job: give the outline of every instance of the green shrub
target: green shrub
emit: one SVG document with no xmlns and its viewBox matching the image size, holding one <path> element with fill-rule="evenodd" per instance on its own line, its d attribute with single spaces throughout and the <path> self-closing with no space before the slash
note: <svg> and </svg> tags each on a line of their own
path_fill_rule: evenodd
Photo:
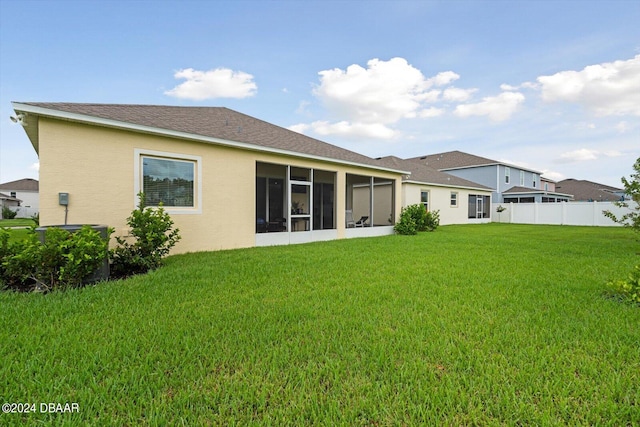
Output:
<svg viewBox="0 0 640 427">
<path fill-rule="evenodd" d="M 439 211 L 431 211 L 427 212 L 425 208 L 422 204 L 414 204 L 402 208 L 399 221 L 394 225 L 394 230 L 397 234 L 408 235 L 414 235 L 421 231 L 434 231 L 439 225 Z"/>
<path fill-rule="evenodd" d="M 429 211 L 426 213 L 425 224 L 425 231 L 435 231 L 439 225 L 440 220 L 439 215 L 439 211 L 437 210 L 433 210 L 435 211 Z"/>
<path fill-rule="evenodd" d="M 87 225 L 74 233 L 68 231 L 61 228 L 51 227 L 46 229 L 43 243 L 42 244 L 33 230 L 24 240 L 11 243 L 8 238 L 8 232 L 4 231 L 0 236 L 0 253 L 2 257 L 0 272 L 0 279 L 7 288 L 18 290 L 26 290 L 34 288 L 38 290 L 46 291 L 60 288 L 81 286 L 90 275 L 98 269 L 108 255 L 108 239 L 103 239 L 99 232 Z"/>
<path fill-rule="evenodd" d="M 611 281 L 607 283 L 609 290 L 613 295 L 618 296 L 633 303 L 640 304 L 640 264 L 637 264 L 628 276 L 626 280 L 619 279 Z"/>
<path fill-rule="evenodd" d="M 17 212 L 12 211 L 12 210 L 5 206 L 3 206 L 2 209 L 2 218 L 5 219 L 13 219 L 17 216 Z"/>
<path fill-rule="evenodd" d="M 172 247 L 180 240 L 179 229 L 173 229 L 173 222 L 169 214 L 165 212 L 162 206 L 151 208 L 145 207 L 145 195 L 141 192 L 138 196 L 140 201 L 138 206 L 127 219 L 127 223 L 131 229 L 131 233 L 136 240 L 133 244 L 122 238 L 116 237 L 119 246 L 111 251 L 112 266 L 111 273 L 114 277 L 124 277 L 136 274 L 145 273 L 160 266 L 163 257 L 167 255 Z"/>
</svg>

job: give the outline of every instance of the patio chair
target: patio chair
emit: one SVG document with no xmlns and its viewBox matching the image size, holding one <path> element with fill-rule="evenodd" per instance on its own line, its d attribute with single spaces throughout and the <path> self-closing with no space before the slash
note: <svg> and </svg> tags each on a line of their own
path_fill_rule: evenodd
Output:
<svg viewBox="0 0 640 427">
<path fill-rule="evenodd" d="M 362 216 L 359 220 L 355 222 L 355 227 L 365 227 L 366 225 L 366 221 L 367 221 L 369 217 L 367 216 Z"/>
<path fill-rule="evenodd" d="M 356 223 L 353 218 L 353 214 L 352 210 L 347 210 L 345 211 L 346 217 L 346 227 L 349 228 L 354 228 L 356 227 Z"/>
</svg>

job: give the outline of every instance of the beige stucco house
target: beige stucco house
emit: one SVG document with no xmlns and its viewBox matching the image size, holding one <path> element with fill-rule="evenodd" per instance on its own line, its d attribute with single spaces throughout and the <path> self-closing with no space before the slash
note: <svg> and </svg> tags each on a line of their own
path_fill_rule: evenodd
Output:
<svg viewBox="0 0 640 427">
<path fill-rule="evenodd" d="M 411 159 L 403 159 L 393 156 L 378 158 L 380 163 L 388 167 L 407 170 L 411 173 L 403 176 L 401 195 L 401 203 L 403 207 L 414 204 L 423 204 L 428 211 L 439 211 L 440 225 L 483 223 L 491 222 L 491 203 L 492 189 L 477 183 L 449 174 L 442 172 Z"/>
<path fill-rule="evenodd" d="M 378 160 L 332 145 L 225 108 L 130 105 L 14 102 L 13 107 L 40 159 L 40 225 L 81 224 L 104 224 L 115 228 L 115 236 L 128 236 L 126 219 L 138 203 L 137 193 L 143 191 L 150 206 L 163 203 L 183 236 L 174 252 L 213 250 L 390 234 L 401 209 L 402 177 L 410 171 L 381 164 Z M 347 212 L 369 217 L 362 228 L 347 223 Z"/>
</svg>

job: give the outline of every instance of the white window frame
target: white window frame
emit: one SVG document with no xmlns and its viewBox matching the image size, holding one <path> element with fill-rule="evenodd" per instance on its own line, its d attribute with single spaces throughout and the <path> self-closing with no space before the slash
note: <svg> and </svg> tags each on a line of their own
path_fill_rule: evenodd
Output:
<svg viewBox="0 0 640 427">
<path fill-rule="evenodd" d="M 510 183 L 510 167 L 505 167 L 505 183 L 508 184 Z"/>
<path fill-rule="evenodd" d="M 134 149 L 134 206 L 138 206 L 138 195 L 142 190 L 142 183 L 143 179 L 142 174 L 141 160 L 143 156 L 154 157 L 168 160 L 183 161 L 191 162 L 195 163 L 194 203 L 194 207 L 164 207 L 165 211 L 170 214 L 202 214 L 202 160 L 201 156 L 190 155 L 179 153 L 142 149 Z"/>
<path fill-rule="evenodd" d="M 520 186 L 524 186 L 525 184 L 525 172 L 521 170 L 520 173 Z"/>
<path fill-rule="evenodd" d="M 429 211 L 430 195 L 430 191 L 428 190 L 421 190 L 420 193 L 420 203 L 425 207 L 426 211 Z M 422 196 L 425 192 L 427 196 L 427 201 L 425 202 L 422 201 Z"/>
<path fill-rule="evenodd" d="M 459 204 L 458 201 L 458 192 L 451 192 L 450 195 L 450 207 L 455 208 L 457 208 Z"/>
</svg>

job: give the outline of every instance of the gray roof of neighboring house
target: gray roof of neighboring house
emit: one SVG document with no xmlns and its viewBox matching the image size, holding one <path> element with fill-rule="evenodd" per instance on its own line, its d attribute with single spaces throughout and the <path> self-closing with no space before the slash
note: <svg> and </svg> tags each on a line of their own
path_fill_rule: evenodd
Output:
<svg viewBox="0 0 640 427">
<path fill-rule="evenodd" d="M 385 156 L 377 159 L 380 163 L 388 167 L 410 171 L 411 175 L 407 177 L 403 176 L 403 181 L 408 181 L 445 186 L 471 188 L 492 191 L 492 189 L 483 185 L 442 172 L 411 159 L 402 159 L 395 156 Z"/>
<path fill-rule="evenodd" d="M 624 192 L 624 190 L 619 188 L 609 186 L 585 180 L 566 179 L 556 183 L 556 190 L 566 193 L 570 193 L 574 195 L 574 201 L 619 201 L 622 196 L 614 194 Z"/>
<path fill-rule="evenodd" d="M 375 159 L 304 135 L 224 107 L 196 107 L 145 105 L 110 104 L 57 103 L 29 102 L 23 103 L 13 102 L 15 113 L 27 113 L 27 125 L 26 130 L 36 148 L 38 143 L 32 140 L 38 136 L 30 134 L 29 125 L 32 116 L 47 116 L 105 126 L 125 128 L 142 132 L 158 133 L 222 144 L 226 142 L 242 143 L 245 149 L 264 149 L 290 155 L 296 154 L 380 168 L 380 164 Z"/>
<path fill-rule="evenodd" d="M 35 192 L 39 191 L 39 181 L 34 179 L 29 178 L 19 179 L 21 180 L 12 181 L 0 184 L 0 190 L 21 191 L 35 191 Z"/>
<path fill-rule="evenodd" d="M 541 172 L 532 169 L 486 158 L 456 150 L 453 151 L 428 155 L 420 156 L 409 159 L 410 160 L 415 160 L 438 170 L 456 169 L 480 166 L 497 165 L 504 165 L 538 173 Z"/>
<path fill-rule="evenodd" d="M 503 192 L 502 194 L 546 194 L 554 196 L 565 196 L 571 199 L 572 194 L 565 193 L 561 193 L 556 191 L 547 191 L 540 189 L 531 188 L 518 186 L 514 186 Z"/>
</svg>

